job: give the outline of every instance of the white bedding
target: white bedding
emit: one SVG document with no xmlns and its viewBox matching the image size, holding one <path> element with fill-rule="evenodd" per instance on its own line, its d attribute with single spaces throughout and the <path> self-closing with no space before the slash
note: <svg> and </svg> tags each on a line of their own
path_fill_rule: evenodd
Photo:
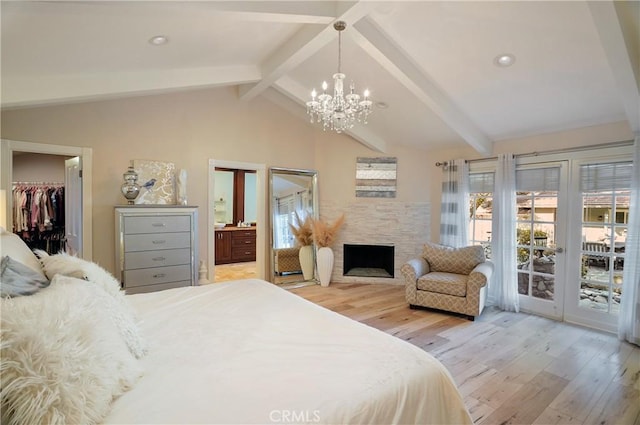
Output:
<svg viewBox="0 0 640 425">
<path fill-rule="evenodd" d="M 248 424 L 281 423 L 380 424 L 403 423 L 471 424 L 471 419 L 449 374 L 439 361 L 413 345 L 316 305 L 264 281 L 252 279 L 198 287 L 178 288 L 159 292 L 126 296 L 139 314 L 143 333 L 149 342 L 149 352 L 141 361 L 145 372 L 134 388 L 117 399 L 105 423 L 211 423 Z"/>
</svg>

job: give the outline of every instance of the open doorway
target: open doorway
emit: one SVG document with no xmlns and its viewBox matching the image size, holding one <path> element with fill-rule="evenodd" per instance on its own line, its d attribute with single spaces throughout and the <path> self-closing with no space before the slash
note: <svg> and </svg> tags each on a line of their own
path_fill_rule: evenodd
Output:
<svg viewBox="0 0 640 425">
<path fill-rule="evenodd" d="M 0 186 L 6 199 L 5 206 L 5 225 L 8 230 L 14 230 L 14 200 L 13 196 L 14 183 L 44 183 L 42 188 L 59 186 L 64 188 L 64 207 L 56 205 L 59 210 L 64 210 L 65 223 L 54 231 L 50 217 L 42 216 L 42 232 L 38 231 L 36 243 L 45 244 L 36 248 L 50 248 L 45 250 L 57 251 L 61 248 L 88 260 L 92 260 L 91 207 L 91 176 L 92 150 L 88 148 L 44 144 L 18 141 L 2 140 L 0 152 L 0 160 L 2 167 Z M 58 243 L 60 227 L 64 227 L 64 243 Z M 60 225 L 60 216 L 58 212 L 57 220 Z M 52 231 L 47 231 L 50 226 Z M 33 226 L 33 222 L 28 226 Z"/>
<path fill-rule="evenodd" d="M 11 193 L 13 226 L 11 230 L 21 238 L 29 248 L 42 250 L 52 255 L 62 251 L 77 254 L 82 252 L 81 226 L 75 225 L 80 221 L 81 205 L 67 205 L 67 191 L 69 187 L 66 176 L 73 176 L 66 170 L 68 163 L 77 177 L 71 185 L 73 188 L 79 180 L 79 158 L 62 155 L 45 154 L 13 151 L 12 189 Z M 78 197 L 72 195 L 72 200 Z"/>
<path fill-rule="evenodd" d="M 208 246 L 209 256 L 208 260 L 209 282 L 219 282 L 256 277 L 264 279 L 264 256 L 263 251 L 265 234 L 264 213 L 264 175 L 265 165 L 259 164 L 209 160 L 209 202 L 208 215 L 209 219 Z"/>
<path fill-rule="evenodd" d="M 214 171 L 215 179 L 214 195 L 215 239 L 215 251 L 214 255 L 215 271 L 214 281 L 219 282 L 256 277 L 256 236 L 257 224 L 256 207 L 257 203 L 256 190 L 256 170 L 251 170 L 217 167 Z"/>
</svg>

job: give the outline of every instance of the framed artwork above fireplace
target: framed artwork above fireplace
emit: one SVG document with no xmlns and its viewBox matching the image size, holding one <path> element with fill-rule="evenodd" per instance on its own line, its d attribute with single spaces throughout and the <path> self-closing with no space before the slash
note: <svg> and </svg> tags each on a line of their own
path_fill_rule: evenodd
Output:
<svg viewBox="0 0 640 425">
<path fill-rule="evenodd" d="M 356 167 L 356 197 L 379 198 L 396 198 L 396 180 L 397 158 L 393 157 L 378 157 L 372 158 L 362 157 L 358 157 Z"/>
</svg>

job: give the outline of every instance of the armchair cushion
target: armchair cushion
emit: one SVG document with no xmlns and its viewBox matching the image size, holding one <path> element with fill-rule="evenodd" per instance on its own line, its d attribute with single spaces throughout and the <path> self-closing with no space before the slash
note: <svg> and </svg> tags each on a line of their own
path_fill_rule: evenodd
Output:
<svg viewBox="0 0 640 425">
<path fill-rule="evenodd" d="M 444 272 L 465 275 L 469 275 L 474 268 L 479 264 L 485 261 L 484 251 L 482 246 L 477 245 L 458 248 L 453 248 L 427 242 L 424 246 L 423 251 L 423 258 L 427 261 L 432 272 Z"/>
<path fill-rule="evenodd" d="M 279 273 L 292 272 L 297 272 L 302 270 L 299 260 L 299 247 L 295 247 L 293 248 L 282 248 L 274 250 L 275 254 L 275 272 Z"/>
<path fill-rule="evenodd" d="M 417 278 L 417 289 L 432 292 L 462 297 L 465 297 L 467 293 L 467 286 L 468 276 L 458 274 L 443 272 L 432 272 Z"/>
</svg>

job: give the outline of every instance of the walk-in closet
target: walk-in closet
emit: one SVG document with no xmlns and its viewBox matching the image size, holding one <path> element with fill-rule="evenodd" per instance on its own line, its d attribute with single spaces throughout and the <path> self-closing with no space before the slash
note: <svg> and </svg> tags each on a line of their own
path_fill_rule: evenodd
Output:
<svg viewBox="0 0 640 425">
<path fill-rule="evenodd" d="M 13 152 L 12 194 L 12 212 L 13 232 L 19 235 L 31 249 L 40 249 L 52 254 L 66 250 L 65 213 L 65 162 L 71 158 L 67 156 L 22 152 Z"/>
</svg>

